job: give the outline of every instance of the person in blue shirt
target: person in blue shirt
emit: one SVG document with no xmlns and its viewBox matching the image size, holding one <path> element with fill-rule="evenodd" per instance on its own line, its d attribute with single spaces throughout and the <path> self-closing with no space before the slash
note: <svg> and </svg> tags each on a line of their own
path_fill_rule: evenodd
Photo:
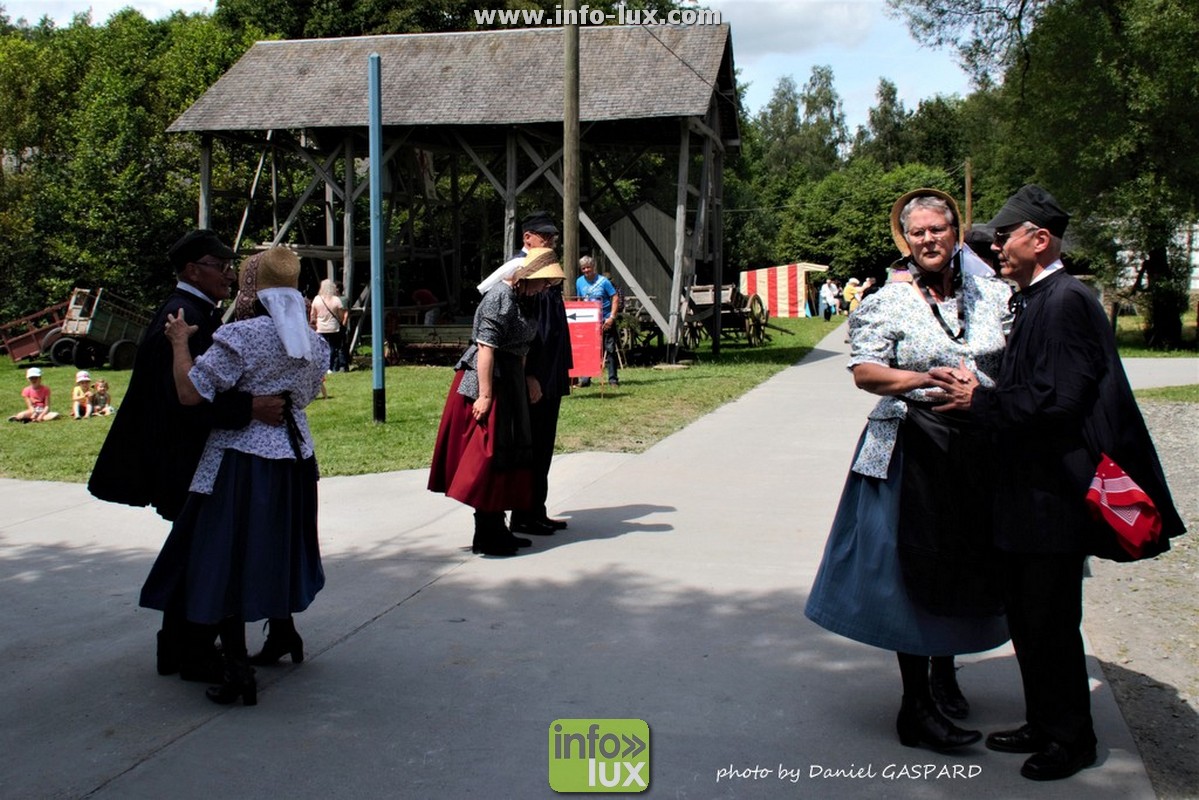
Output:
<svg viewBox="0 0 1199 800">
<path fill-rule="evenodd" d="M 616 316 L 619 311 L 620 299 L 616 289 L 609 279 L 597 273 L 594 260 L 591 256 L 583 256 L 579 263 L 581 275 L 576 282 L 576 293 L 581 300 L 599 301 L 601 305 L 603 344 L 607 366 L 609 385 L 618 386 L 618 361 L 616 353 Z M 580 385 L 585 386 L 590 385 L 590 378 L 580 378 Z"/>
</svg>

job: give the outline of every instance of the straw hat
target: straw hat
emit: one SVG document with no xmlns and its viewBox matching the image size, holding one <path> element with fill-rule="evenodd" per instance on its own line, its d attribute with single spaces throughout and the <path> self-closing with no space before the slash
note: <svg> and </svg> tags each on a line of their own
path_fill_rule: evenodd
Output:
<svg viewBox="0 0 1199 800">
<path fill-rule="evenodd" d="M 963 233 L 961 222 L 961 215 L 957 204 L 953 197 L 942 191 L 930 188 L 920 188 L 903 194 L 893 205 L 890 216 L 890 223 L 893 240 L 904 257 L 911 255 L 910 248 L 904 236 L 903 228 L 900 222 L 900 216 L 903 209 L 910 201 L 918 197 L 927 196 L 936 197 L 946 202 L 951 210 L 957 230 L 957 241 L 961 245 Z"/>
<path fill-rule="evenodd" d="M 524 280 L 544 279 L 552 281 L 559 281 L 564 280 L 565 276 L 557 257 L 553 250 L 548 248 L 533 248 L 528 251 L 523 264 L 513 275 L 513 282 Z"/>
<path fill-rule="evenodd" d="M 295 253 L 287 247 L 277 246 L 264 251 L 257 256 L 256 287 L 258 291 L 271 288 L 297 288 L 300 269 L 300 262 Z"/>
</svg>

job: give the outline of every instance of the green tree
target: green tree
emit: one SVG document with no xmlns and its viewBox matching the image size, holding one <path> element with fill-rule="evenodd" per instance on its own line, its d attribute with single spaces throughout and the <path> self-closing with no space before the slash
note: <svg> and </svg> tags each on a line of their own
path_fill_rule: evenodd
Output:
<svg viewBox="0 0 1199 800">
<path fill-rule="evenodd" d="M 877 104 L 869 109 L 867 126 L 858 130 L 853 149 L 853 157 L 863 156 L 871 158 L 886 168 L 890 169 L 906 161 L 911 150 L 908 126 L 912 116 L 899 99 L 896 85 L 885 78 L 881 78 L 876 92 Z"/>
<path fill-rule="evenodd" d="M 1147 295 L 1148 340 L 1153 346 L 1178 347 L 1189 266 L 1174 253 L 1179 230 L 1199 217 L 1199 127 L 1194 124 L 1194 87 L 1199 84 L 1199 63 L 1192 54 L 1199 31 L 1199 6 L 1187 0 L 1031 0 L 1021 3 L 986 5 L 977 0 L 946 4 L 945 0 L 889 0 L 906 18 L 915 35 L 930 44 L 956 44 L 978 74 L 1003 70 L 1002 103 L 1011 132 L 1006 146 L 996 150 L 996 168 L 1010 177 L 1009 192 L 1025 181 L 1041 181 L 1075 214 L 1071 229 L 1083 256 L 1110 278 L 1128 264 L 1142 276 Z M 1111 255 L 1125 250 L 1122 261 Z"/>
<path fill-rule="evenodd" d="M 797 192 L 792 201 L 792 208 L 779 237 L 778 250 L 786 258 L 828 264 L 832 275 L 842 280 L 852 277 L 885 277 L 886 268 L 899 256 L 890 234 L 890 208 L 903 192 L 922 187 L 938 188 L 957 195 L 958 189 L 952 177 L 944 170 L 916 163 L 909 164 L 887 171 L 871 158 L 856 158 L 844 169 L 831 173 L 822 180 Z"/>
<path fill-rule="evenodd" d="M 842 156 L 849 143 L 849 139 L 841 99 L 835 88 L 833 71 L 828 65 L 813 66 L 811 74 L 800 96 L 803 108 L 800 130 L 801 142 L 801 157 L 807 178 L 821 179 L 842 165 Z"/>
</svg>

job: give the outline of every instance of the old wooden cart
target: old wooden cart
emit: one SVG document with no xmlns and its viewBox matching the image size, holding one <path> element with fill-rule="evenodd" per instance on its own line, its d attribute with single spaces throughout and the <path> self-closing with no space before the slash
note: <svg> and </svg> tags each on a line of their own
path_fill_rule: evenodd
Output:
<svg viewBox="0 0 1199 800">
<path fill-rule="evenodd" d="M 54 342 L 61 337 L 61 328 L 68 302 L 62 302 L 35 313 L 6 323 L 0 327 L 0 342 L 14 362 L 38 356 L 47 351 Z"/>
<path fill-rule="evenodd" d="M 680 334 L 680 346 L 686 349 L 694 349 L 702 337 L 711 335 L 713 316 L 720 314 L 720 330 L 723 337 L 739 339 L 743 337 L 750 346 L 759 346 L 765 343 L 769 314 L 766 304 L 758 294 L 744 295 L 736 284 L 718 286 L 712 285 L 696 285 L 691 288 L 689 312 L 686 316 Z"/>
<path fill-rule="evenodd" d="M 46 352 L 54 364 L 60 366 L 73 365 L 79 368 L 87 368 L 99 366 L 106 362 L 114 369 L 122 370 L 132 368 L 142 333 L 151 318 L 143 310 L 105 290 L 74 289 L 69 300 L 59 334 L 50 343 Z"/>
</svg>

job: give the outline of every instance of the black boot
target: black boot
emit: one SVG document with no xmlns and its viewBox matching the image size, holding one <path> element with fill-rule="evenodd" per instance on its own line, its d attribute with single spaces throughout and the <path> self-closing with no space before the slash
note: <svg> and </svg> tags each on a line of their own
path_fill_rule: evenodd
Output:
<svg viewBox="0 0 1199 800">
<path fill-rule="evenodd" d="M 516 554 L 518 546 L 504 525 L 502 512 L 484 512 L 476 511 L 474 515 L 475 529 L 471 552 L 481 554 L 495 556 L 511 556 Z"/>
<path fill-rule="evenodd" d="M 210 683 L 222 680 L 224 672 L 222 657 L 215 643 L 219 626 L 196 623 L 188 621 L 184 625 L 182 637 L 183 643 L 179 665 L 180 676 L 183 680 Z"/>
<path fill-rule="evenodd" d="M 931 666 L 929 680 L 931 694 L 941 712 L 947 716 L 960 720 L 968 718 L 970 705 L 962 693 L 956 679 L 956 669 L 953 656 L 931 658 Z"/>
<path fill-rule="evenodd" d="M 972 744 L 981 740 L 980 731 L 960 729 L 940 713 L 931 699 L 904 695 L 896 724 L 898 736 L 903 746 L 914 747 L 924 745 L 936 751 L 944 751 Z"/>
<path fill-rule="evenodd" d="M 240 617 L 231 617 L 221 622 L 221 637 L 224 661 L 224 675 L 222 684 L 208 688 L 206 695 L 213 702 L 224 705 L 230 704 L 241 698 L 245 706 L 252 706 L 257 704 L 257 688 L 254 668 L 249 665 L 246 650 L 244 624 Z"/>
<path fill-rule="evenodd" d="M 292 664 L 302 663 L 304 659 L 303 641 L 295 628 L 293 617 L 289 617 L 281 619 L 271 619 L 266 623 L 268 634 L 261 651 L 248 659 L 251 665 L 275 665 L 283 655 L 290 654 Z"/>
</svg>

